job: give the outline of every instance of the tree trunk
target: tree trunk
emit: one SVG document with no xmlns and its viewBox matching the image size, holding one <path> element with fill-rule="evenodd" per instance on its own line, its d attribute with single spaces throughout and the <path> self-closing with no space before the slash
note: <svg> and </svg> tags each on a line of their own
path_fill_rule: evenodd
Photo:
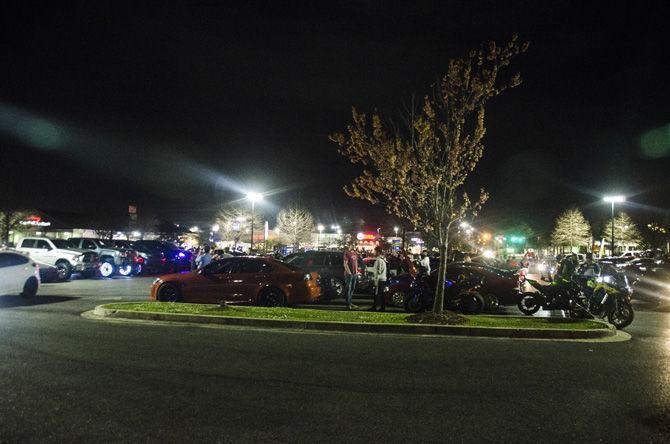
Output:
<svg viewBox="0 0 670 444">
<path fill-rule="evenodd" d="M 448 241 L 442 242 L 439 247 L 439 251 L 440 255 L 437 281 L 437 285 L 435 292 L 434 306 L 433 310 L 435 314 L 443 314 L 445 286 L 444 286 L 446 275 Z"/>
</svg>

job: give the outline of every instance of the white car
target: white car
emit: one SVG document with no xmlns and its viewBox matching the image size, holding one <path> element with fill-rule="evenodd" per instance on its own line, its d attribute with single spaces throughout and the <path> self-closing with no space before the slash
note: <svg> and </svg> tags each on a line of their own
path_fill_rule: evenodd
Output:
<svg viewBox="0 0 670 444">
<path fill-rule="evenodd" d="M 99 258 L 96 252 L 85 251 L 74 248 L 67 240 L 42 237 L 28 237 L 19 241 L 16 250 L 27 254 L 36 262 L 56 267 L 58 271 L 58 280 L 68 280 L 74 271 L 82 272 L 82 274 L 91 276 L 95 275 L 99 265 Z"/>
<path fill-rule="evenodd" d="M 4 250 L 0 252 L 0 296 L 7 295 L 20 295 L 28 299 L 34 297 L 38 290 L 40 282 L 39 270 L 39 266 L 26 255 L 15 251 L 8 250 Z"/>
</svg>

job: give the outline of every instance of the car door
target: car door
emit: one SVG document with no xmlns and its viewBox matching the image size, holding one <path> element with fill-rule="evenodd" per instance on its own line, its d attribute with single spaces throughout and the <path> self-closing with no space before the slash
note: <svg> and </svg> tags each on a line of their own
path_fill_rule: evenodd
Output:
<svg viewBox="0 0 670 444">
<path fill-rule="evenodd" d="M 233 301 L 243 303 L 250 303 L 254 302 L 258 293 L 270 280 L 269 275 L 272 271 L 271 265 L 262 259 L 246 258 L 240 261 L 239 268 L 232 273 L 230 285 Z"/>
<path fill-rule="evenodd" d="M 5 295 L 12 294 L 16 284 L 14 275 L 16 274 L 12 269 L 10 260 L 9 253 L 4 253 L 0 252 L 0 295 Z"/>
<path fill-rule="evenodd" d="M 233 259 L 226 259 L 213 262 L 195 274 L 182 286 L 182 290 L 186 299 L 191 302 L 208 303 L 218 303 L 222 300 L 230 300 L 230 286 L 231 272 L 237 268 L 237 260 Z"/>
<path fill-rule="evenodd" d="M 44 262 L 49 264 L 54 265 L 58 258 L 55 252 L 50 243 L 42 239 L 38 239 L 36 242 L 36 250 L 39 257 L 43 258 Z"/>
<path fill-rule="evenodd" d="M 21 292 L 27 278 L 30 274 L 30 260 L 26 257 L 19 254 L 6 252 L 0 254 L 0 295 L 11 294 L 17 294 Z"/>
</svg>

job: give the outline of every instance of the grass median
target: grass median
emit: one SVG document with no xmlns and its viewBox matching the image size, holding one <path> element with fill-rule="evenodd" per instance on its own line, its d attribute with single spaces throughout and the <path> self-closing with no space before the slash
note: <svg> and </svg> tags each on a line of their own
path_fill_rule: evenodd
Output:
<svg viewBox="0 0 670 444">
<path fill-rule="evenodd" d="M 326 310 L 318 309 L 271 308 L 249 306 L 228 306 L 223 308 L 218 305 L 156 302 L 145 302 L 143 303 L 129 303 L 107 304 L 102 307 L 110 310 L 159 313 L 165 313 L 263 319 L 303 321 L 388 324 L 402 324 L 413 325 L 410 319 L 410 314 L 404 313 Z M 489 327 L 576 330 L 583 330 L 604 329 L 608 327 L 603 323 L 589 320 L 578 320 L 557 318 L 493 316 L 481 315 L 464 316 L 465 322 L 460 325 L 468 327 Z"/>
</svg>

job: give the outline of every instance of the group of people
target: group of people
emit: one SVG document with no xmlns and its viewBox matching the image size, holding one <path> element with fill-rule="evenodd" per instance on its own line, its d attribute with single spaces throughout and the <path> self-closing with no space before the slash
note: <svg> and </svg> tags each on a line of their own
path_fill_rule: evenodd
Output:
<svg viewBox="0 0 670 444">
<path fill-rule="evenodd" d="M 227 247 L 222 250 L 213 252 L 209 245 L 205 244 L 192 251 L 191 260 L 191 270 L 200 270 L 208 265 L 214 260 L 222 259 L 232 257 L 232 255 L 229 248 Z"/>
<path fill-rule="evenodd" d="M 369 311 L 385 311 L 386 307 L 386 302 L 383 289 L 388 277 L 406 273 L 416 276 L 418 272 L 426 274 L 430 274 L 430 260 L 425 250 L 421 255 L 421 257 L 418 263 L 419 267 L 418 271 L 412 255 L 405 251 L 400 252 L 396 251 L 387 252 L 378 246 L 374 251 L 375 258 L 373 269 L 374 302 Z M 354 245 L 350 245 L 345 251 L 343 256 L 344 266 L 345 294 L 346 303 L 349 310 L 357 309 L 358 307 L 353 304 L 352 299 L 356 286 L 359 269 L 359 255 Z"/>
</svg>

